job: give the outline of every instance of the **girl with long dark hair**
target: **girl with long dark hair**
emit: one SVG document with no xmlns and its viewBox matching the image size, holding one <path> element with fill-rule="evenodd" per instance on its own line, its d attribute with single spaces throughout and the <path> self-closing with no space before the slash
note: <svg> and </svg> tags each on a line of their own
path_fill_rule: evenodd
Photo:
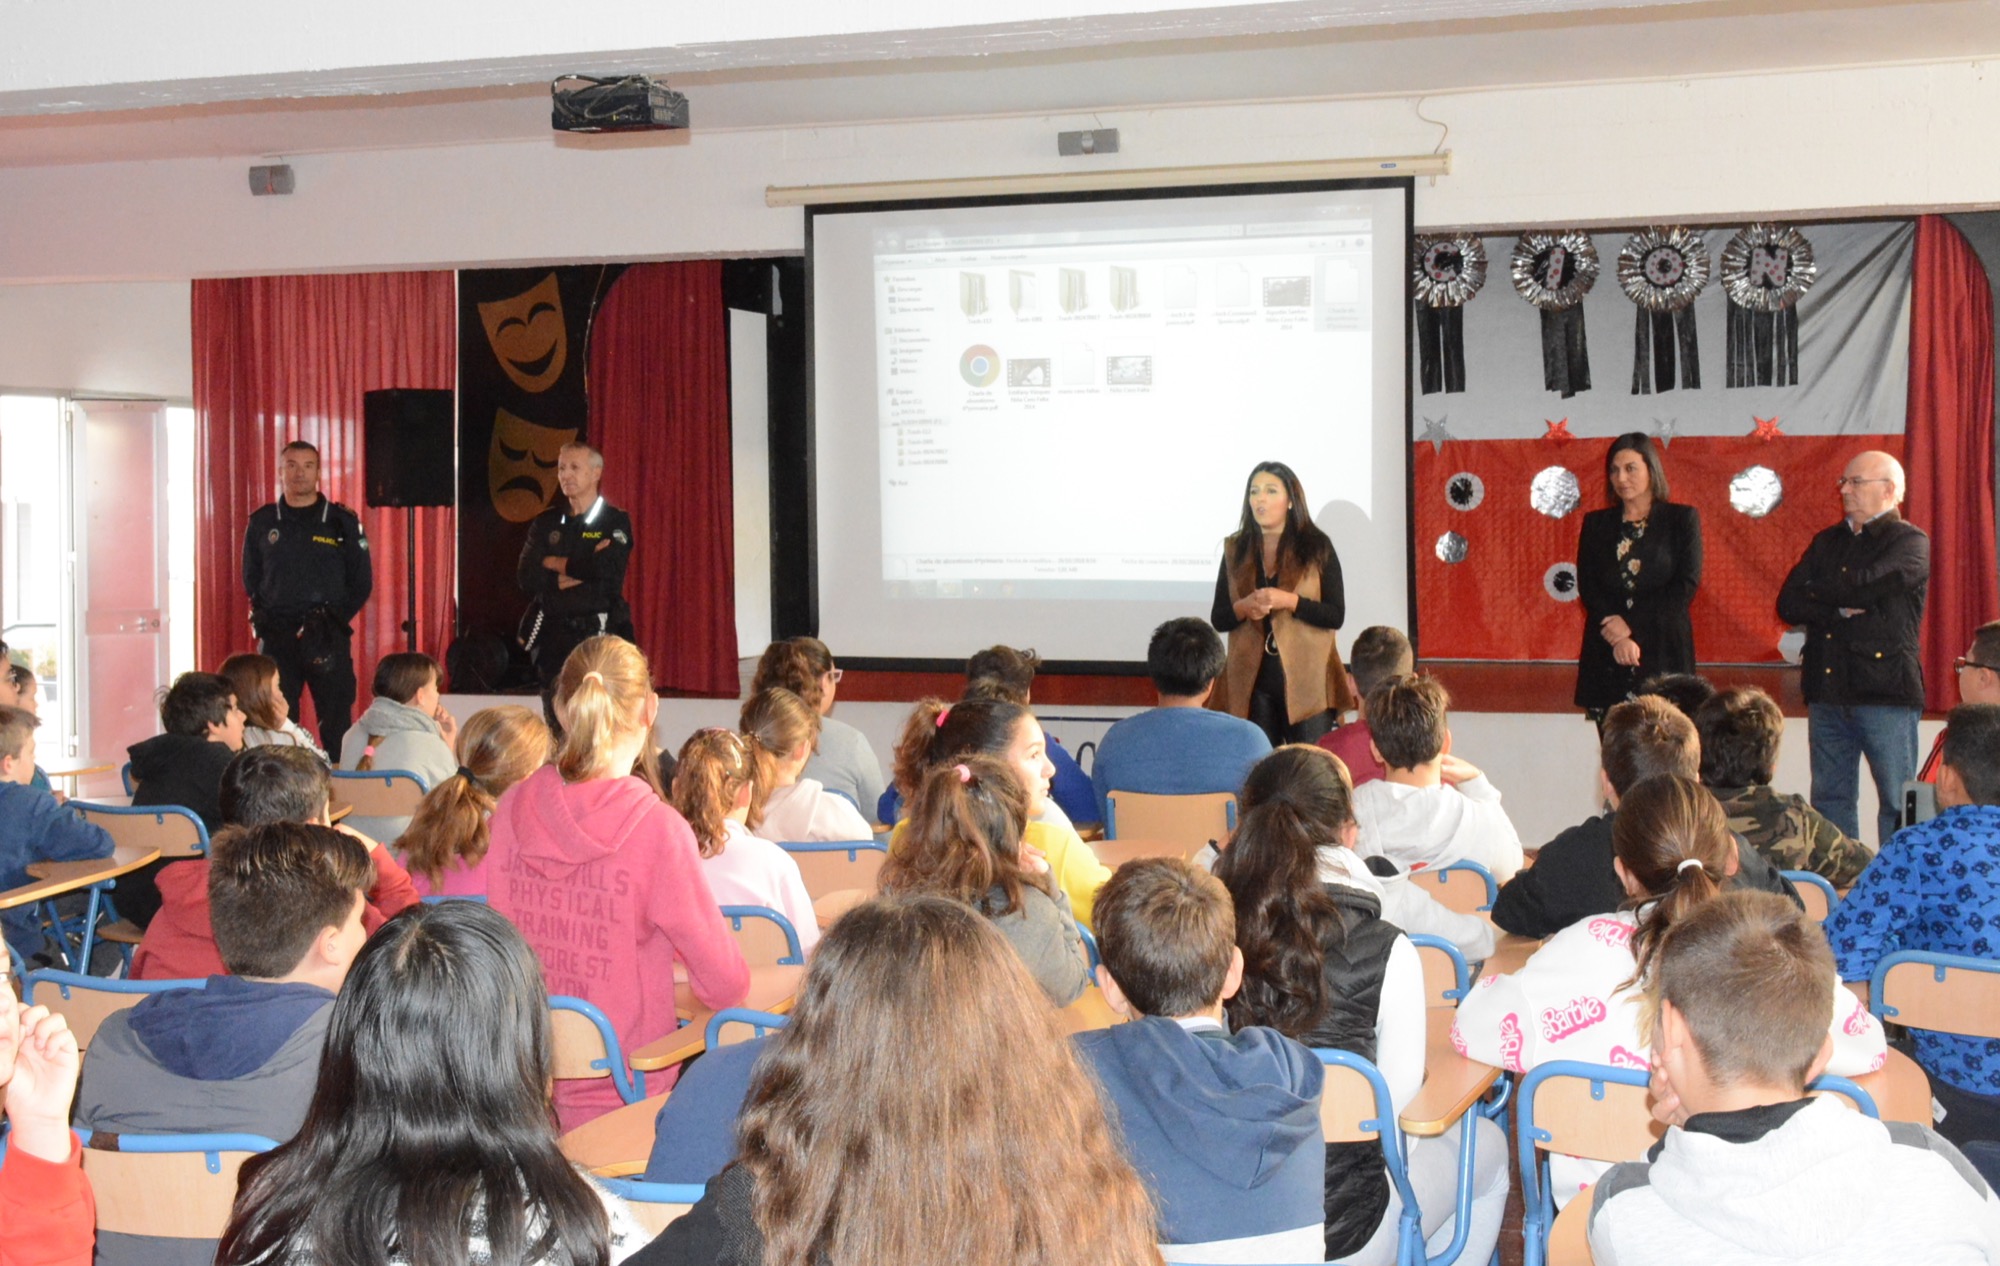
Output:
<svg viewBox="0 0 2000 1266">
<path fill-rule="evenodd" d="M 1335 635 L 1345 618 L 1344 588 L 1338 556 L 1329 537 L 1314 524 L 1299 477 L 1282 462 L 1262 462 L 1248 477 L 1238 529 L 1226 539 L 1211 615 L 1213 626 L 1228 637 L 1228 659 L 1208 706 L 1250 719 L 1277 745 L 1289 741 L 1311 742 L 1334 727 L 1340 713 L 1354 706 Z"/>
<path fill-rule="evenodd" d="M 381 928 L 361 950 L 335 1002 L 315 1091 L 301 1131 L 287 1144 L 243 1163 L 235 1208 L 215 1259 L 224 1266 L 309 1266 L 313 1263 L 551 1266 L 614 1266 L 637 1249 L 645 1236 L 628 1211 L 562 1156 L 551 1124 L 548 1098 L 552 1045 L 542 970 L 521 934 L 503 917 L 477 902 L 414 906 Z"/>
</svg>

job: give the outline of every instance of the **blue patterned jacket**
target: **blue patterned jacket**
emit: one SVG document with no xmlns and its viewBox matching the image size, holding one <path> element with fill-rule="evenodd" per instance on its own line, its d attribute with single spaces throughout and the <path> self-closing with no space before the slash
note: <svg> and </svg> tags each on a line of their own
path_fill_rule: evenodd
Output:
<svg viewBox="0 0 2000 1266">
<path fill-rule="evenodd" d="M 1868 980 L 1880 958 L 1901 949 L 2000 959 L 2000 806 L 1966 806 L 1946 810 L 1933 819 L 1899 832 L 1888 841 L 1828 919 L 1826 928 L 1842 980 Z M 1972 1038 L 1912 1029 L 1917 1061 L 1931 1074 L 1969 1092 L 2000 1096 L 2000 1040 Z"/>
</svg>

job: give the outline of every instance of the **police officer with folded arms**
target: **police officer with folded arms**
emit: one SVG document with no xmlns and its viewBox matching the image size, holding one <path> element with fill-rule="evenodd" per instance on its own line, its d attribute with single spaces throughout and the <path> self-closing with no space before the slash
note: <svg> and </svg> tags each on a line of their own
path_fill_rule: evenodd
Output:
<svg viewBox="0 0 2000 1266">
<path fill-rule="evenodd" d="M 365 532 L 355 511 L 320 494 L 320 455 L 314 444 L 293 439 L 280 454 L 281 498 L 254 511 L 245 536 L 242 568 L 260 651 L 278 663 L 281 690 L 296 717 L 304 688 L 311 688 L 323 749 L 335 753 L 352 720 L 356 686 L 351 647 L 352 622 L 372 592 L 372 564 Z"/>
<path fill-rule="evenodd" d="M 587 444 L 573 443 L 560 449 L 557 466 L 558 498 L 531 523 L 517 569 L 518 584 L 534 599 L 523 619 L 519 635 L 536 668 L 547 718 L 555 726 L 552 706 L 553 686 L 570 652 L 586 638 L 607 633 L 634 640 L 635 631 L 622 589 L 633 543 L 630 516 L 607 503 L 599 492 L 604 462 L 602 454 Z"/>
</svg>

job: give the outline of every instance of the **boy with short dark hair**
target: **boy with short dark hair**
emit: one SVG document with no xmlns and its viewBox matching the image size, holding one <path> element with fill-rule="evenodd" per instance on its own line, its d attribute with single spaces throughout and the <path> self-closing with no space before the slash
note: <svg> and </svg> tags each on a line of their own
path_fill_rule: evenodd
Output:
<svg viewBox="0 0 2000 1266">
<path fill-rule="evenodd" d="M 1596 1186 L 1588 1231 L 1595 1260 L 1607 1266 L 1804 1261 L 1818 1263 L 2000 1261 L 2000 1202 L 1957 1149 L 1923 1125 L 1870 1119 L 1835 1097 L 1810 1098 L 1804 1088 L 1825 1066 L 1833 1044 L 1826 1027 L 1826 980 L 1833 959 L 1821 930 L 1793 906 L 1774 894 L 1736 891 L 1697 906 L 1666 932 L 1654 980 L 1654 1114 L 1671 1127 L 1644 1161 L 1616 1165 Z"/>
<path fill-rule="evenodd" d="M 33 714 L 18 707 L 0 706 L 0 891 L 32 882 L 25 868 L 32 862 L 102 859 L 111 856 L 114 844 L 108 833 L 57 802 L 49 791 L 34 787 L 37 721 Z M 32 907 L 19 907 L 0 912 L 0 926 L 9 945 L 29 963 L 45 953 L 45 940 Z"/>
<path fill-rule="evenodd" d="M 333 1000 L 365 938 L 360 915 L 374 870 L 361 842 L 325 826 L 289 822 L 225 831 L 214 839 L 208 881 L 217 943 L 231 974 L 210 976 L 204 988 L 167 990 L 107 1018 L 88 1047 L 75 1113 L 76 1126 L 110 1134 L 249 1133 L 284 1141 L 297 1132 L 312 1097 Z M 106 1233 L 97 1238 L 98 1265 L 210 1262 L 215 1243 Z"/>
<path fill-rule="evenodd" d="M 1403 632 L 1391 626 L 1370 626 L 1357 635 L 1350 652 L 1349 675 L 1359 705 L 1357 717 L 1316 740 L 1318 745 L 1334 753 L 1347 768 L 1354 788 L 1381 779 L 1387 771 L 1372 747 L 1372 732 L 1367 719 L 1366 696 L 1390 679 L 1414 673 L 1413 647 Z"/>
<path fill-rule="evenodd" d="M 1501 795 L 1478 769 L 1452 754 L 1448 717 L 1449 697 L 1443 685 L 1429 676 L 1391 676 L 1370 693 L 1365 704 L 1371 732 L 1370 750 L 1387 771 L 1382 779 L 1356 788 L 1352 804 L 1360 829 L 1357 853 L 1387 858 L 1406 871 L 1441 868 L 1459 861 L 1477 862 L 1503 883 L 1519 872 L 1525 858 L 1519 836 L 1501 803 Z"/>
<path fill-rule="evenodd" d="M 1244 959 L 1235 945 L 1234 909 L 1227 891 L 1217 879 L 1180 858 L 1153 858 L 1127 863 L 1099 892 L 1095 923 L 1103 962 L 1096 975 L 1108 1003 L 1131 1022 L 1076 1036 L 1077 1050 L 1097 1076 L 1109 1114 L 1122 1130 L 1125 1149 L 1157 1201 L 1162 1254 L 1170 1261 L 1318 1262 L 1324 1259 L 1323 1196 L 1325 1149 L 1318 1105 L 1325 1073 L 1316 1055 L 1272 1029 L 1253 1027 L 1231 1035 L 1222 1019 L 1222 1004 L 1240 986 Z"/>
<path fill-rule="evenodd" d="M 1160 795 L 1238 792 L 1251 767 L 1272 749 L 1267 735 L 1251 722 L 1205 706 L 1227 662 L 1221 637 L 1207 621 L 1187 616 L 1157 625 L 1147 647 L 1148 672 L 1158 697 L 1158 706 L 1115 723 L 1099 741 L 1091 775 L 1101 810 L 1108 811 L 1108 793 L 1114 790 Z"/>
<path fill-rule="evenodd" d="M 129 747 L 134 806 L 175 805 L 193 810 L 211 833 L 223 826 L 218 800 L 222 770 L 241 747 L 245 720 L 228 680 L 214 674 L 190 672 L 181 674 L 161 697 L 159 712 L 163 733 Z"/>
<path fill-rule="evenodd" d="M 1771 788 L 1784 724 L 1781 709 L 1764 691 L 1751 687 L 1735 687 L 1715 694 L 1692 714 L 1700 740 L 1700 779 L 1724 808 L 1731 830 L 1780 869 L 1816 872 L 1841 889 L 1850 885 L 1875 854 L 1865 843 L 1849 838 L 1798 794 L 1780 794 Z"/>
</svg>

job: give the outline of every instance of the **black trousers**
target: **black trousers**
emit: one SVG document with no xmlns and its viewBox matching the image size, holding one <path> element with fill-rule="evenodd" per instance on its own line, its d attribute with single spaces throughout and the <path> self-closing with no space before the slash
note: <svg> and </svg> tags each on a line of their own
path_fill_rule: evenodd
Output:
<svg viewBox="0 0 2000 1266">
<path fill-rule="evenodd" d="M 298 623 L 258 622 L 259 651 L 274 660 L 279 668 L 280 688 L 296 718 L 304 691 L 310 689 L 318 719 L 321 743 L 331 759 L 338 762 L 341 741 L 352 722 L 357 687 L 350 642 L 340 644 L 335 653 L 316 664 L 308 660 L 301 650 Z"/>
<path fill-rule="evenodd" d="M 1336 718 L 1330 709 L 1294 724 L 1289 722 L 1285 678 L 1280 655 L 1267 653 L 1262 656 L 1258 674 L 1252 689 L 1247 719 L 1264 731 L 1274 747 L 1288 743 L 1312 743 L 1333 729 Z"/>
</svg>

